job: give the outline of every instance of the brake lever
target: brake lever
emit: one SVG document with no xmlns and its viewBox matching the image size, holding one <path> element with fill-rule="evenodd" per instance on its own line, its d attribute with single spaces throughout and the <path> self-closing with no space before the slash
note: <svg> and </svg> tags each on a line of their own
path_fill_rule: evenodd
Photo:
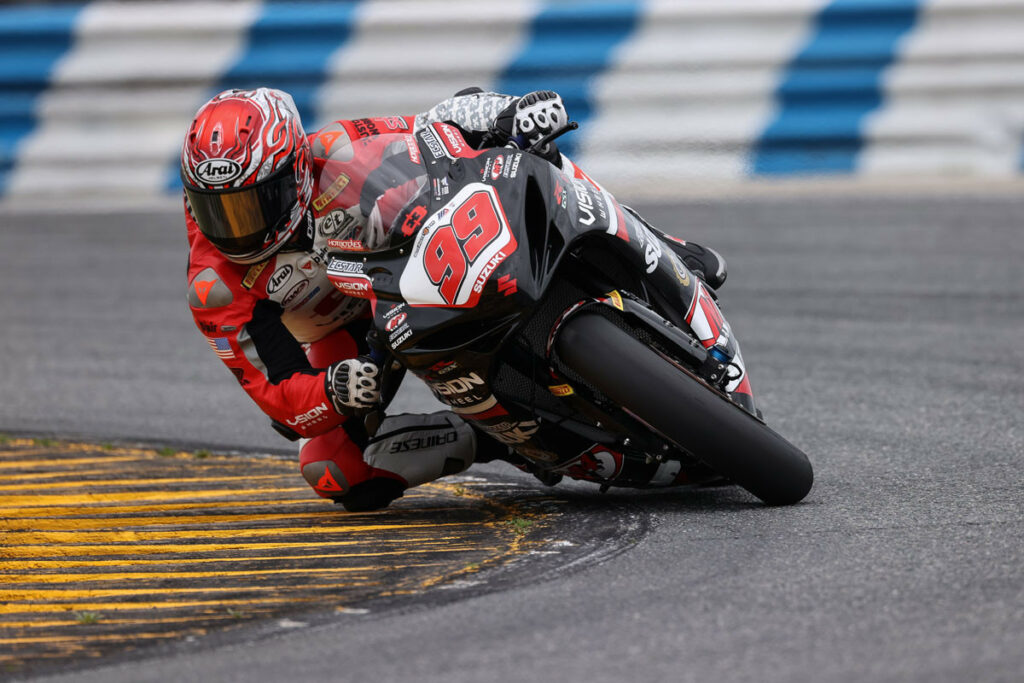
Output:
<svg viewBox="0 0 1024 683">
<path fill-rule="evenodd" d="M 524 151 L 535 154 L 549 143 L 561 136 L 569 132 L 579 128 L 579 124 L 574 121 L 569 121 L 565 127 L 550 133 L 541 138 Z"/>
</svg>

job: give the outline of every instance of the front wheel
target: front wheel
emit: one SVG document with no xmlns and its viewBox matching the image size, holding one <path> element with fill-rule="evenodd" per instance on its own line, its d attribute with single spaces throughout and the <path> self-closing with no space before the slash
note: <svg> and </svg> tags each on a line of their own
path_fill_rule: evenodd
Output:
<svg viewBox="0 0 1024 683">
<path fill-rule="evenodd" d="M 813 471 L 806 455 L 775 432 L 705 385 L 677 368 L 649 347 L 600 315 L 581 313 L 567 321 L 559 333 L 555 348 L 560 360 L 587 383 L 704 463 L 770 505 L 796 504 L 808 494 L 813 482 Z"/>
</svg>

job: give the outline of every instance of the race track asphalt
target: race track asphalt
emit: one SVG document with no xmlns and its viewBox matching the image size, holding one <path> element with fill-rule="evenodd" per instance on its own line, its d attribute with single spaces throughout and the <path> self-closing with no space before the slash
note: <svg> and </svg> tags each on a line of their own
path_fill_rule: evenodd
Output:
<svg viewBox="0 0 1024 683">
<path fill-rule="evenodd" d="M 53 681 L 395 681 L 474 683 L 481 681 L 1019 681 L 1024 670 L 1024 427 L 1024 199 L 1003 195 L 931 193 L 904 199 L 890 192 L 875 195 L 818 195 L 637 205 L 644 215 L 671 233 L 719 248 L 729 260 L 730 279 L 722 291 L 723 310 L 739 338 L 768 423 L 811 455 L 817 484 L 803 505 L 770 510 L 735 488 L 669 493 L 600 493 L 579 483 L 546 492 L 573 505 L 563 533 L 622 516 L 639 516 L 620 552 L 579 565 L 502 576 L 498 589 L 444 596 L 442 590 L 364 613 L 326 615 L 302 628 L 260 627 L 143 651 L 111 666 L 89 661 Z M 0 432 L 284 454 L 291 446 L 272 433 L 194 328 L 184 303 L 185 242 L 179 217 L 164 210 L 147 213 L 0 213 Z M 542 487 L 513 471 L 485 465 L 479 474 L 533 491 Z M 425 390 L 409 390 L 398 407 L 415 410 L 427 402 Z"/>
</svg>

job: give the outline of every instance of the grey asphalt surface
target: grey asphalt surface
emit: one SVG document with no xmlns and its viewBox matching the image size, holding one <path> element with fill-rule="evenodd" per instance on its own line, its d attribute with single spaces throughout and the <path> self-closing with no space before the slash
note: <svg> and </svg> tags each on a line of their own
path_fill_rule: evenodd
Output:
<svg viewBox="0 0 1024 683">
<path fill-rule="evenodd" d="M 731 275 L 722 292 L 723 311 L 741 340 L 754 387 L 770 425 L 809 453 L 816 469 L 816 485 L 803 505 L 770 510 L 734 488 L 675 493 L 608 493 L 578 484 L 553 489 L 583 507 L 578 524 L 629 508 L 646 516 L 631 548 L 595 564 L 537 578 L 523 576 L 500 590 L 454 600 L 431 597 L 381 611 L 337 615 L 310 628 L 254 630 L 232 640 L 203 640 L 142 654 L 134 662 L 70 673 L 53 681 L 396 681 L 463 683 L 486 681 L 1021 681 L 1024 670 L 1024 428 L 1024 199 L 1002 196 L 935 194 L 903 198 L 877 196 L 728 200 L 637 206 L 649 219 L 673 233 L 719 248 L 728 258 Z M 178 216 L 161 211 L 149 215 L 0 214 L 0 431 L 281 452 L 291 447 L 272 432 L 195 330 L 184 302 L 185 242 Z M 408 390 L 399 407 L 417 408 L 427 393 Z M 510 476 L 487 465 L 485 476 Z"/>
</svg>

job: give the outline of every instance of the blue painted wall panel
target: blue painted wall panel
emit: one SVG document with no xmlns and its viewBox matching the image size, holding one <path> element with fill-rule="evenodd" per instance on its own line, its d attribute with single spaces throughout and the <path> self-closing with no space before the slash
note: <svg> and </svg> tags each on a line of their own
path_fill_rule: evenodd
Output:
<svg viewBox="0 0 1024 683">
<path fill-rule="evenodd" d="M 9 176 L 17 160 L 17 151 L 20 144 L 36 125 L 35 110 L 38 98 L 49 85 L 54 67 L 71 47 L 75 22 L 84 5 L 65 5 L 52 7 L 0 7 L 0 196 L 5 190 Z"/>
<path fill-rule="evenodd" d="M 507 65 L 494 87 L 500 92 L 517 95 L 540 89 L 556 90 L 562 96 L 571 119 L 583 125 L 595 112 L 593 100 L 593 80 L 608 68 L 616 48 L 633 33 L 643 12 L 643 4 L 631 2 L 599 2 L 590 0 L 573 2 L 548 2 L 531 23 L 529 36 L 521 52 Z M 576 133 L 569 133 L 557 141 L 563 152 L 571 156 L 576 150 Z"/>
<path fill-rule="evenodd" d="M 752 173 L 770 175 L 852 172 L 864 144 L 863 125 L 865 117 L 883 104 L 882 75 L 895 59 L 899 41 L 913 28 L 918 16 L 920 0 L 833 0 L 818 16 L 812 37 L 786 68 L 776 94 L 779 112 L 754 145 L 752 153 Z"/>
</svg>

